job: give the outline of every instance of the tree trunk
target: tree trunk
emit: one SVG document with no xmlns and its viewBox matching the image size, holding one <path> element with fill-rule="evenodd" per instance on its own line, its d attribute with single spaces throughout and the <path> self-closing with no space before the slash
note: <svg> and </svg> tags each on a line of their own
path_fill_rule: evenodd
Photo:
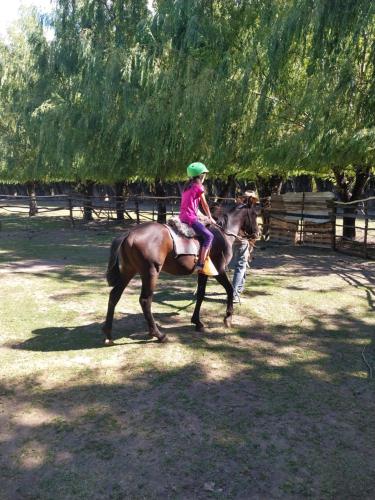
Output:
<svg viewBox="0 0 375 500">
<path fill-rule="evenodd" d="M 262 209 L 261 213 L 262 223 L 262 238 L 268 241 L 269 237 L 270 219 L 267 210 L 270 206 L 270 199 L 273 194 L 280 195 L 283 184 L 283 180 L 281 176 L 273 175 L 267 178 L 261 177 L 257 177 L 257 185 L 258 193 L 262 203 Z"/>
<path fill-rule="evenodd" d="M 322 179 L 318 177 L 315 177 L 315 181 L 317 189 L 318 192 L 333 191 L 333 187 L 334 187 L 333 183 L 330 180 L 326 179 Z"/>
<path fill-rule="evenodd" d="M 84 222 L 89 222 L 93 220 L 92 209 L 92 200 L 94 189 L 94 182 L 90 180 L 88 180 L 83 184 L 82 189 L 82 191 L 84 195 L 84 214 L 83 218 Z"/>
<path fill-rule="evenodd" d="M 166 216 L 167 212 L 165 199 L 158 199 L 157 202 L 157 222 L 164 224 L 166 223 Z M 155 193 L 157 197 L 165 197 L 166 195 L 164 185 L 161 179 L 157 178 L 155 181 Z"/>
<path fill-rule="evenodd" d="M 220 191 L 218 195 L 220 199 L 221 198 L 234 198 L 236 193 L 236 184 L 237 186 L 236 178 L 234 174 L 232 174 L 228 176 L 226 180 L 222 186 Z"/>
<path fill-rule="evenodd" d="M 115 183 L 116 208 L 116 217 L 118 221 L 123 221 L 124 219 L 124 212 L 125 208 L 124 201 L 125 181 L 120 181 Z"/>
<path fill-rule="evenodd" d="M 313 190 L 312 180 L 312 176 L 304 174 L 297 176 L 294 179 L 295 192 L 312 192 Z"/>
<path fill-rule="evenodd" d="M 340 200 L 346 203 L 353 201 L 360 200 L 363 195 L 367 183 L 368 183 L 370 176 L 370 166 L 359 165 L 355 167 L 355 174 L 353 178 L 349 179 L 345 173 L 338 167 L 334 167 L 333 170 L 336 181 L 337 192 Z M 356 236 L 355 223 L 356 225 L 356 204 L 344 206 L 343 223 L 343 238 L 353 240 Z"/>
<path fill-rule="evenodd" d="M 281 194 L 281 190 L 283 186 L 283 180 L 281 176 L 273 175 L 267 178 L 261 177 L 257 177 L 257 187 L 260 198 L 264 198 L 269 197 L 273 194 L 279 195 Z"/>
<path fill-rule="evenodd" d="M 34 216 L 38 214 L 38 209 L 36 197 L 36 185 L 35 181 L 30 181 L 26 183 L 27 191 L 29 198 L 29 217 Z"/>
</svg>

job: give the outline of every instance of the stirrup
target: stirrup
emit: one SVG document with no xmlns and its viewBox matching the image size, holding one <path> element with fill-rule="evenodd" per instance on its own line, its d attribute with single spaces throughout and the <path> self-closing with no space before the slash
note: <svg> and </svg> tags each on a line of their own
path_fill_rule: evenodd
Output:
<svg viewBox="0 0 375 500">
<path fill-rule="evenodd" d="M 205 261 L 203 267 L 204 268 L 200 271 L 199 272 L 207 276 L 216 276 L 219 274 L 217 270 L 209 256 L 208 256 Z"/>
<path fill-rule="evenodd" d="M 203 272 L 203 266 L 197 263 L 196 263 L 194 268 L 193 271 L 194 274 L 199 274 Z"/>
</svg>

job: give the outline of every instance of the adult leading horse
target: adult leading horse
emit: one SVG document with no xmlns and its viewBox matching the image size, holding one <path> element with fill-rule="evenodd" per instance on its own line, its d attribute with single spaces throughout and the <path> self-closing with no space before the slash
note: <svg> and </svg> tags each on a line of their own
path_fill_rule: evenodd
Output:
<svg viewBox="0 0 375 500">
<path fill-rule="evenodd" d="M 113 240 L 110 255 L 107 272 L 107 280 L 109 285 L 113 287 L 110 293 L 105 324 L 102 329 L 105 336 L 105 345 L 113 345 L 112 334 L 112 326 L 115 307 L 127 285 L 136 274 L 141 275 L 142 287 L 139 300 L 149 329 L 149 336 L 158 338 L 161 342 L 166 339 L 166 335 L 159 331 L 152 314 L 151 307 L 153 295 L 159 275 L 161 271 L 174 275 L 191 275 L 194 269 L 196 258 L 192 255 L 183 255 L 176 258 L 173 251 L 173 243 L 168 229 L 162 224 L 152 222 L 140 224 Z M 235 239 L 241 231 L 248 235 L 257 234 L 258 228 L 256 219 L 257 215 L 255 209 L 247 205 L 233 207 L 220 217 L 218 223 L 220 227 L 211 226 L 210 230 L 214 233 L 214 238 L 210 253 L 210 257 L 219 273 L 215 278 L 224 288 L 227 294 L 227 303 L 224 324 L 230 328 L 233 312 L 233 288 L 226 273 L 226 268 L 232 257 L 232 245 Z M 205 295 L 207 276 L 199 273 L 196 305 L 191 320 L 197 331 L 204 331 L 204 325 L 200 319 L 200 308 Z"/>
</svg>

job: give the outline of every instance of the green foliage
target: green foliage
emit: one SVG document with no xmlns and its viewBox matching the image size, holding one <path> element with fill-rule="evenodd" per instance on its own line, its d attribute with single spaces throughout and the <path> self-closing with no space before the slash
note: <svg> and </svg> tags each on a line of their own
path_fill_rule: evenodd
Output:
<svg viewBox="0 0 375 500">
<path fill-rule="evenodd" d="M 127 179 L 174 180 L 184 178 L 187 164 L 193 161 L 203 161 L 217 178 L 233 175 L 247 179 L 304 172 L 327 176 L 334 169 L 354 171 L 358 165 L 373 167 L 374 163 L 374 140 L 375 4 L 369 0 L 318 0 L 236 1 L 228 0 L 154 1 L 154 13 L 148 12 L 146 0 L 119 0 L 95 2 L 91 0 L 58 0 L 52 20 L 55 38 L 47 43 L 43 33 L 43 23 L 34 10 L 21 20 L 9 43 L 0 45 L 0 176 L 2 180 L 91 180 L 110 183 Z"/>
<path fill-rule="evenodd" d="M 263 137 L 269 138 L 269 149 L 262 148 L 261 154 L 270 165 L 283 165 L 287 168 L 299 166 L 308 171 L 319 173 L 335 166 L 345 169 L 357 165 L 374 165 L 373 127 L 374 105 L 373 79 L 374 75 L 374 35 L 375 5 L 370 1 L 348 2 L 339 0 L 330 2 L 321 1 L 317 2 L 295 0 L 286 7 L 272 36 L 268 56 L 269 77 L 266 88 L 267 95 L 274 94 L 279 98 L 263 109 L 259 122 L 264 124 Z M 275 122 L 289 121 L 289 126 L 275 126 Z"/>
<path fill-rule="evenodd" d="M 43 151 L 40 139 L 41 129 L 41 122 L 38 115 L 35 111 L 42 105 L 49 92 L 48 63 L 48 46 L 43 34 L 42 26 L 35 10 L 30 10 L 20 22 L 19 29 L 13 29 L 8 46 L 1 42 L 0 49 L 1 64 L 0 107 L 0 141 L 1 151 L 0 155 L 1 177 L 6 180 L 18 180 L 24 182 L 31 179 L 35 180 L 48 175 L 48 165 L 43 160 Z"/>
</svg>

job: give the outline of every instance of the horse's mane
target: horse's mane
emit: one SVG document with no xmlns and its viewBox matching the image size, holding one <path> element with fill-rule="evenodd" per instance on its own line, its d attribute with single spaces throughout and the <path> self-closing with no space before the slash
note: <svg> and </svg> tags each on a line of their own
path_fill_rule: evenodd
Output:
<svg viewBox="0 0 375 500">
<path fill-rule="evenodd" d="M 247 231 L 250 231 L 249 234 L 258 234 L 258 228 L 256 218 L 256 213 L 253 207 L 245 204 L 233 204 L 229 206 L 216 205 L 216 209 L 220 210 L 216 218 L 214 212 L 213 214 L 215 219 L 217 223 L 221 228 L 224 232 L 230 230 L 229 226 L 229 216 L 237 211 L 245 208 L 250 209 L 251 213 L 250 217 L 251 217 L 251 228 L 248 228 Z M 253 213 L 255 215 L 255 219 L 252 218 Z M 246 231 L 243 232 L 246 234 Z"/>
<path fill-rule="evenodd" d="M 227 207 L 225 207 L 221 205 L 217 205 L 222 211 L 216 220 L 217 220 L 217 224 L 222 227 L 222 229 L 226 230 L 227 229 L 228 221 L 228 215 L 233 212 L 239 207 L 235 204 Z"/>
</svg>

